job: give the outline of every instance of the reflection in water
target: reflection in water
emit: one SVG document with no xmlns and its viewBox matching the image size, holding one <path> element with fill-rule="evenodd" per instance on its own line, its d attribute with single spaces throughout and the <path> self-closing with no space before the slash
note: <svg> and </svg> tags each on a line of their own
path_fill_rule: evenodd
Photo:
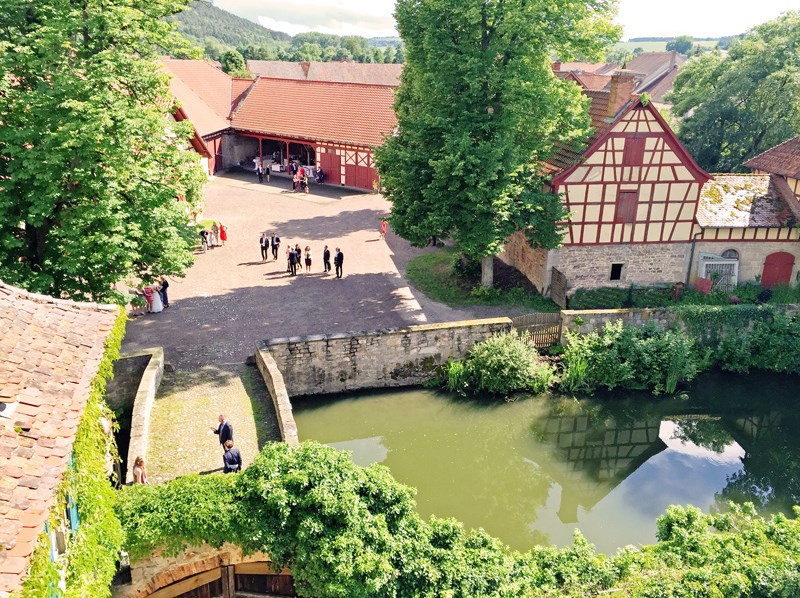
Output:
<svg viewBox="0 0 800 598">
<path fill-rule="evenodd" d="M 618 396 L 589 401 L 534 396 L 511 403 L 467 401 L 428 391 L 381 392 L 336 398 L 295 400 L 295 412 L 301 439 L 312 438 L 352 452 L 355 463 L 363 465 L 381 461 L 398 480 L 418 488 L 418 510 L 423 516 L 456 517 L 468 527 L 482 527 L 518 550 L 540 543 L 570 544 L 576 527 L 601 551 L 612 552 L 625 545 L 654 542 L 656 519 L 671 504 L 693 504 L 705 510 L 724 508 L 727 500 L 749 500 L 766 510 L 787 510 L 800 496 L 800 445 L 790 389 L 773 380 L 710 376 L 698 382 L 687 397 L 656 401 L 650 396 Z M 757 384 L 758 394 L 745 391 L 748 384 Z M 752 396 L 770 397 L 753 405 Z"/>
</svg>

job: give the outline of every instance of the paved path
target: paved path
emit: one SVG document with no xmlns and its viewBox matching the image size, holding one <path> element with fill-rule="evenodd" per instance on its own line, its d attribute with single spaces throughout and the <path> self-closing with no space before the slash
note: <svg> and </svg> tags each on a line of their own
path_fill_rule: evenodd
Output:
<svg viewBox="0 0 800 598">
<path fill-rule="evenodd" d="M 388 214 L 389 204 L 381 195 L 324 187 L 307 196 L 290 192 L 290 181 L 273 177 L 271 184 L 258 185 L 254 176 L 241 173 L 213 179 L 207 187 L 204 218 L 220 221 L 228 227 L 227 246 L 200 253 L 184 279 L 171 280 L 169 289 L 170 307 L 161 313 L 130 320 L 122 349 L 129 352 L 159 345 L 164 348 L 166 361 L 176 369 L 165 376 L 152 412 L 148 472 L 153 483 L 189 473 L 213 471 L 221 466 L 221 451 L 215 437 L 207 428 L 223 411 L 234 425 L 234 439 L 247 465 L 266 441 L 280 439 L 267 391 L 255 368 L 243 365 L 259 340 L 279 337 L 379 329 L 417 323 L 448 321 L 505 314 L 504 308 L 482 307 L 459 311 L 431 301 L 409 287 L 402 275 L 410 258 L 430 249 L 414 249 L 390 232 L 386 240 L 379 239 L 379 219 Z M 288 243 L 312 246 L 313 271 L 290 278 L 286 272 L 285 249 Z M 322 273 L 322 252 L 324 244 L 344 250 L 344 279 Z M 283 239 L 278 261 L 261 262 L 259 240 L 262 231 L 275 231 Z"/>
<path fill-rule="evenodd" d="M 170 309 L 130 321 L 123 350 L 136 350 L 156 345 L 164 348 L 166 362 L 179 369 L 240 364 L 254 352 L 255 343 L 262 339 L 312 334 L 370 330 L 419 323 L 447 321 L 506 314 L 504 308 L 490 307 L 454 309 L 431 301 L 412 289 L 401 274 L 410 258 L 426 250 L 413 248 L 390 232 L 386 241 L 379 239 L 379 219 L 388 214 L 389 204 L 380 194 L 352 192 L 324 187 L 309 195 L 293 194 L 288 180 L 273 177 L 271 183 L 259 185 L 253 175 L 240 174 L 214 178 L 207 187 L 204 217 L 220 221 L 228 227 L 227 246 L 201 253 L 185 278 L 171 281 L 169 289 Z M 290 277 L 285 271 L 285 247 L 288 242 L 312 246 L 313 260 L 312 272 Z M 338 245 L 345 254 L 343 280 L 322 273 L 322 252 L 324 243 L 333 251 Z M 258 242 L 261 231 L 275 231 L 283 239 L 278 261 L 261 262 Z"/>
</svg>

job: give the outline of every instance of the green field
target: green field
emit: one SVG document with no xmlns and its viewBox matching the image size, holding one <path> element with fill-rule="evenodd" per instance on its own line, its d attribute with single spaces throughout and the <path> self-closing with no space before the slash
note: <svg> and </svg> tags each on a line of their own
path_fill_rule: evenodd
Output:
<svg viewBox="0 0 800 598">
<path fill-rule="evenodd" d="M 661 52 L 665 51 L 667 42 L 651 41 L 642 41 L 638 42 L 621 42 L 616 45 L 615 48 L 624 48 L 626 51 L 631 52 L 636 48 L 640 47 L 646 52 Z M 717 43 L 716 39 L 711 41 L 694 41 L 695 45 L 705 46 L 711 48 L 716 47 Z"/>
</svg>

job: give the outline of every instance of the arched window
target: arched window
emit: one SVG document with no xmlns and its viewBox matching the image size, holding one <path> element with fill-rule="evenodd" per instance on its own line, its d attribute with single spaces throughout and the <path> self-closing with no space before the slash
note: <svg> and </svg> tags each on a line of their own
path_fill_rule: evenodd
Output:
<svg viewBox="0 0 800 598">
<path fill-rule="evenodd" d="M 739 258 L 739 254 L 737 250 L 733 249 L 727 249 L 720 255 L 724 258 L 727 259 L 731 259 L 738 260 Z"/>
</svg>

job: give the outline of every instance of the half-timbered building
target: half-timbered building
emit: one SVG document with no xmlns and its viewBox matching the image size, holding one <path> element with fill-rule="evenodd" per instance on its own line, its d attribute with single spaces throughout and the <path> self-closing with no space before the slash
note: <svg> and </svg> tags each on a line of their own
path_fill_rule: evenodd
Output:
<svg viewBox="0 0 800 598">
<path fill-rule="evenodd" d="M 797 273 L 795 263 L 800 247 L 796 226 L 800 206 L 783 179 L 766 175 L 736 176 L 707 174 L 692 159 L 653 104 L 631 95 L 637 80 L 628 72 L 616 72 L 608 90 L 583 90 L 591 100 L 590 112 L 595 130 L 583 153 L 561 147 L 547 163 L 552 172 L 551 191 L 560 194 L 570 215 L 564 226 L 563 246 L 554 250 L 531 249 L 522 231 L 509 239 L 501 259 L 521 270 L 539 290 L 548 293 L 554 284 L 570 293 L 578 288 L 685 283 L 712 276 L 717 284 L 731 289 L 737 282 L 760 280 L 766 285 L 794 283 Z"/>
</svg>

